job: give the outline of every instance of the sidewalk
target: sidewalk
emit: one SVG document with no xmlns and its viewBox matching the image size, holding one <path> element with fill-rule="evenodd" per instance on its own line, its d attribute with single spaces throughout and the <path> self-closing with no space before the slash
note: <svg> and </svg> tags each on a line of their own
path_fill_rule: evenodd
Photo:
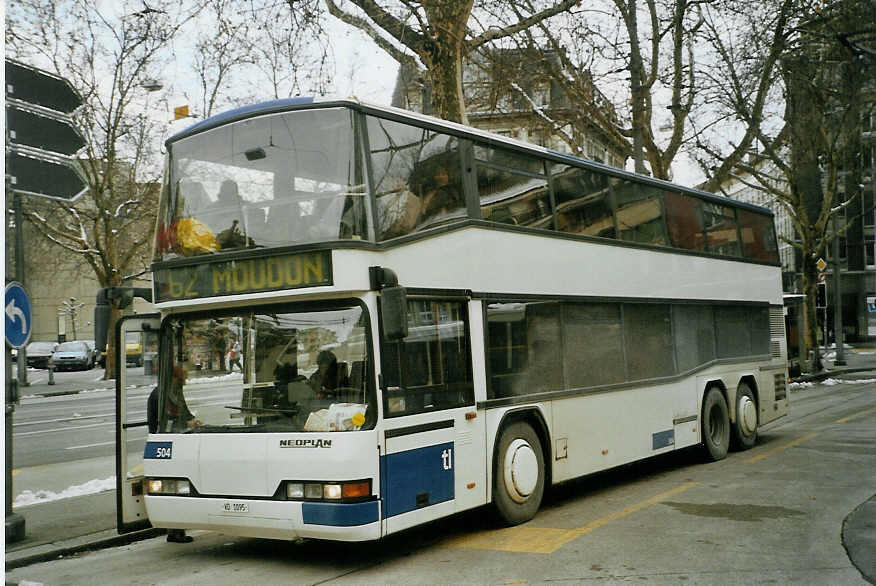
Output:
<svg viewBox="0 0 876 586">
<path fill-rule="evenodd" d="M 120 536 L 116 530 L 116 502 L 114 490 L 101 493 L 86 495 L 18 508 L 14 511 L 25 519 L 25 539 L 12 543 L 6 542 L 5 549 L 6 570 L 50 560 L 84 551 L 114 546 L 158 535 L 161 531 L 153 529 Z"/>
<path fill-rule="evenodd" d="M 823 370 L 816 373 L 802 373 L 794 382 L 816 382 L 843 375 L 873 371 L 876 379 L 876 341 L 866 343 L 857 343 L 853 345 L 844 344 L 844 355 L 845 365 L 835 365 L 836 351 L 834 347 L 821 348 L 822 356 Z"/>
</svg>

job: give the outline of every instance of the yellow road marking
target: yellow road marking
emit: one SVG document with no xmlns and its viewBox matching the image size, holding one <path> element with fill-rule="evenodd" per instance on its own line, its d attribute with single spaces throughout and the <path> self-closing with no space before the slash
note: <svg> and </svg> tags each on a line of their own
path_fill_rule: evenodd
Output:
<svg viewBox="0 0 876 586">
<path fill-rule="evenodd" d="M 615 521 L 691 488 L 697 486 L 698 482 L 689 482 L 591 522 L 583 527 L 570 529 L 543 528 L 526 525 L 490 531 L 486 531 L 463 536 L 449 540 L 446 544 L 451 547 L 529 553 L 551 554 L 567 543 L 581 536 L 591 532 L 611 522 Z"/>
<path fill-rule="evenodd" d="M 767 458 L 777 453 L 781 452 L 801 443 L 813 438 L 819 435 L 819 432 L 814 432 L 786 444 L 779 446 L 768 451 L 748 459 L 745 463 L 755 463 Z"/>
<path fill-rule="evenodd" d="M 835 421 L 834 423 L 841 424 L 847 423 L 847 422 L 852 420 L 863 415 L 876 411 L 876 407 L 874 407 L 869 409 L 844 417 Z"/>
</svg>

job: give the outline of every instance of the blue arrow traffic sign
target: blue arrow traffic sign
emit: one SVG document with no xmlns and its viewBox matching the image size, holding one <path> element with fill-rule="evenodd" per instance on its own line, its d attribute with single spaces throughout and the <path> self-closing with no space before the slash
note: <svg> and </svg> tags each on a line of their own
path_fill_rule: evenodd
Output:
<svg viewBox="0 0 876 586">
<path fill-rule="evenodd" d="M 32 330 L 32 321 L 31 304 L 27 293 L 20 283 L 12 282 L 7 285 L 5 289 L 5 338 L 8 345 L 14 348 L 22 348 L 28 343 Z"/>
</svg>

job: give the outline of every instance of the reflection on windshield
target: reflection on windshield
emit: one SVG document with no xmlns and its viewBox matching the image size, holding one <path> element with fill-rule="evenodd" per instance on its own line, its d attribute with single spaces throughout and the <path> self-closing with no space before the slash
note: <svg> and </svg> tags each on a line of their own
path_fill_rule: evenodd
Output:
<svg viewBox="0 0 876 586">
<path fill-rule="evenodd" d="M 351 431 L 373 427 L 375 416 L 372 395 L 367 379 L 368 366 L 366 318 L 360 306 L 301 312 L 242 312 L 236 315 L 195 319 L 173 318 L 165 327 L 170 367 L 162 375 L 159 431 L 177 433 L 333 431 Z"/>
<path fill-rule="evenodd" d="M 294 244 L 367 238 L 366 199 L 361 159 L 356 143 L 351 112 L 343 107 L 270 115 L 238 122 L 183 139 L 172 146 L 170 170 L 162 195 L 156 252 L 158 260 L 230 250 L 280 246 Z"/>
</svg>

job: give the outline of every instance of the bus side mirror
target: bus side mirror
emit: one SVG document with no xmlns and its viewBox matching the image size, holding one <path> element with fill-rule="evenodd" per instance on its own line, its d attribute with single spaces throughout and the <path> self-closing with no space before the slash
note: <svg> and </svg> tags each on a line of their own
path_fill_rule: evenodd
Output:
<svg viewBox="0 0 876 586">
<path fill-rule="evenodd" d="M 381 324 L 384 338 L 389 341 L 399 341 L 405 338 L 408 334 L 407 309 L 406 288 L 398 286 L 384 287 L 381 291 Z"/>
</svg>

